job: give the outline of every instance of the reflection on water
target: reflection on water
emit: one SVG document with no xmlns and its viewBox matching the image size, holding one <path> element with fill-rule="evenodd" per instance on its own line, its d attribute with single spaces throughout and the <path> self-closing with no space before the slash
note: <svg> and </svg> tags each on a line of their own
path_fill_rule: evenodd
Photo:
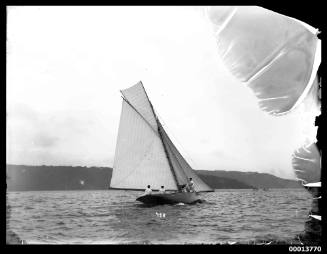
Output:
<svg viewBox="0 0 327 254">
<path fill-rule="evenodd" d="M 166 244 L 185 243 L 221 243 L 229 241 L 235 241 L 244 243 L 261 238 L 283 239 L 292 237 L 304 230 L 304 223 L 310 208 L 311 203 L 310 194 L 302 189 L 272 189 L 268 191 L 236 190 L 218 190 L 212 193 L 201 193 L 204 202 L 191 205 L 172 205 L 146 206 L 134 200 L 143 193 L 139 192 L 114 190 L 100 191 L 54 191 L 8 192 L 8 202 L 11 207 L 9 223 L 9 228 L 28 243 L 117 243 L 125 244 L 162 243 Z"/>
</svg>

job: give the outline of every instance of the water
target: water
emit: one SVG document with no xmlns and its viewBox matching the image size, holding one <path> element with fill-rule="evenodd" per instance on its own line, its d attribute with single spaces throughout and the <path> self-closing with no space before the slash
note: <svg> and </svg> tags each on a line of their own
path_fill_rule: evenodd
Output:
<svg viewBox="0 0 327 254">
<path fill-rule="evenodd" d="M 204 193 L 200 195 L 207 202 L 191 205 L 163 205 L 152 207 L 145 207 L 135 200 L 142 192 L 113 190 L 101 191 L 48 191 L 8 192 L 8 203 L 11 208 L 9 219 L 9 229 L 15 233 L 27 243 L 50 243 L 54 244 L 77 243 L 90 244 L 94 243 L 119 244 L 149 244 L 222 243 L 232 242 L 245 243 L 261 238 L 288 239 L 304 231 L 304 222 L 307 218 L 311 205 L 311 196 L 303 189 L 272 189 L 268 191 L 238 190 L 218 190 L 212 193 Z"/>
</svg>

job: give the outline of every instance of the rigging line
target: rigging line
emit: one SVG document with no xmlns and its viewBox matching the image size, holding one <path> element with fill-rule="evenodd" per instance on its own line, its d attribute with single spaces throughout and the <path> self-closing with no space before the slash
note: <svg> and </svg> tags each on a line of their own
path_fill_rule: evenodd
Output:
<svg viewBox="0 0 327 254">
<path fill-rule="evenodd" d="M 168 143 L 167 146 L 167 150 L 169 150 L 173 158 L 175 158 L 175 160 L 180 168 L 182 170 L 180 170 L 184 176 L 186 180 L 186 181 L 189 185 L 189 182 L 188 177 L 183 168 L 180 162 L 177 158 L 169 144 L 168 140 L 167 142 Z M 164 133 L 164 140 L 166 137 L 166 139 L 168 138 L 169 139 L 162 126 L 160 127 L 163 129 Z"/>
<path fill-rule="evenodd" d="M 168 129 L 168 125 L 163 121 L 162 117 L 160 117 L 164 124 L 166 129 L 169 130 L 171 136 L 175 139 L 176 143 L 178 143 L 181 149 L 182 150 L 183 150 L 184 155 L 186 154 L 188 160 L 190 160 L 197 169 L 198 167 L 198 166 L 188 153 L 187 153 L 185 148 L 184 148 L 175 135 L 173 135 L 173 133 L 169 127 Z"/>
<path fill-rule="evenodd" d="M 133 108 L 131 109 L 134 109 L 137 114 L 142 118 L 156 135 L 156 136 L 160 137 L 159 136 L 157 132 L 152 126 L 143 116 L 125 97 L 122 96 L 123 100 L 127 102 L 125 103 L 129 103 L 127 104 Z"/>
<path fill-rule="evenodd" d="M 193 175 L 188 175 L 189 173 L 194 174 L 195 180 L 196 180 L 195 184 L 195 188 L 197 188 L 198 183 L 200 185 L 198 186 L 200 189 L 201 182 L 206 185 L 201 178 L 197 175 L 195 171 L 183 157 L 170 139 L 168 135 L 165 131 L 163 127 L 161 126 L 163 133 L 164 131 L 164 136 L 166 141 L 168 144 L 167 145 L 172 153 L 172 155 L 176 160 L 182 171 L 185 177 L 186 177 L 187 183 L 189 183 L 189 177 Z M 181 165 L 185 163 L 187 166 L 185 167 Z M 209 186 L 207 187 L 210 189 L 211 189 Z"/>
<path fill-rule="evenodd" d="M 178 179 L 176 175 L 176 173 L 171 161 L 171 157 L 170 159 L 167 149 L 167 148 L 163 140 L 163 138 L 160 126 L 159 125 L 160 123 L 157 117 L 156 120 L 157 118 L 158 127 L 158 131 L 160 135 L 163 147 L 168 161 L 169 167 L 170 165 L 171 172 L 175 181 L 178 191 L 180 189 Z"/>
<path fill-rule="evenodd" d="M 171 150 L 172 151 L 176 151 L 178 152 L 173 152 L 173 155 L 177 161 L 177 162 L 186 178 L 188 184 L 190 183 L 189 178 L 192 177 L 194 178 L 194 185 L 195 189 L 201 188 L 201 185 L 207 186 L 206 185 L 203 181 L 197 174 L 195 171 L 183 157 L 179 152 L 168 136 L 166 132 L 165 134 L 165 137 L 168 143 L 168 145 Z M 211 189 L 208 185 L 207 188 Z M 186 163 L 186 167 L 185 165 Z"/>
<path fill-rule="evenodd" d="M 157 124 L 158 132 L 160 136 L 161 141 L 166 155 L 170 169 L 172 173 L 173 177 L 177 187 L 177 189 L 179 189 L 179 185 L 177 177 L 173 167 L 172 163 L 168 154 L 167 149 L 163 141 L 163 139 L 160 127 L 161 125 L 160 121 L 159 121 L 158 117 L 155 112 L 152 104 L 149 98 L 142 82 L 141 80 L 140 83 L 142 86 L 144 92 L 146 96 L 152 110 L 152 112 L 155 117 L 155 119 Z"/>
<path fill-rule="evenodd" d="M 193 165 L 198 169 L 199 169 L 198 165 L 192 160 L 190 155 L 189 155 L 179 141 L 173 133 L 169 127 L 168 129 L 168 126 L 160 115 L 156 112 L 157 116 L 161 119 L 160 120 L 164 125 L 166 130 L 169 130 L 169 135 L 173 137 L 176 142 L 177 143 L 178 143 L 180 147 L 184 154 L 186 154 L 187 159 L 192 162 Z M 194 170 L 192 167 L 191 168 Z"/>
</svg>

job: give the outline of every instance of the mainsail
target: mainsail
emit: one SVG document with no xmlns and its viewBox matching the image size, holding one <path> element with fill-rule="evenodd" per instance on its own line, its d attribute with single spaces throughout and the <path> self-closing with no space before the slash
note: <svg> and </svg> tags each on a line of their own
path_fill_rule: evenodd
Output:
<svg viewBox="0 0 327 254">
<path fill-rule="evenodd" d="M 163 184 L 167 190 L 178 190 L 182 184 L 188 184 L 188 179 L 192 176 L 196 191 L 213 191 L 195 173 L 179 152 L 170 139 L 165 131 L 156 115 L 144 89 L 142 82 L 140 82 L 135 85 L 127 89 L 121 91 L 123 96 L 122 109 L 119 128 L 112 176 L 110 186 L 111 188 L 144 190 L 147 185 L 151 185 L 151 189 L 159 189 Z"/>
</svg>

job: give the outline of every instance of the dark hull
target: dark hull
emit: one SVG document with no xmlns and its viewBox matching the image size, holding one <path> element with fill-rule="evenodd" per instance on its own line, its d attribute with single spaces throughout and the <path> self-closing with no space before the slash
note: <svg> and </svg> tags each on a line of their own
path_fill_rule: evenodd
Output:
<svg viewBox="0 0 327 254">
<path fill-rule="evenodd" d="M 137 198 L 136 200 L 146 204 L 175 204 L 179 203 L 190 204 L 198 202 L 202 201 L 201 200 L 198 194 L 194 192 L 181 192 L 177 193 L 157 194 L 145 195 Z"/>
</svg>

